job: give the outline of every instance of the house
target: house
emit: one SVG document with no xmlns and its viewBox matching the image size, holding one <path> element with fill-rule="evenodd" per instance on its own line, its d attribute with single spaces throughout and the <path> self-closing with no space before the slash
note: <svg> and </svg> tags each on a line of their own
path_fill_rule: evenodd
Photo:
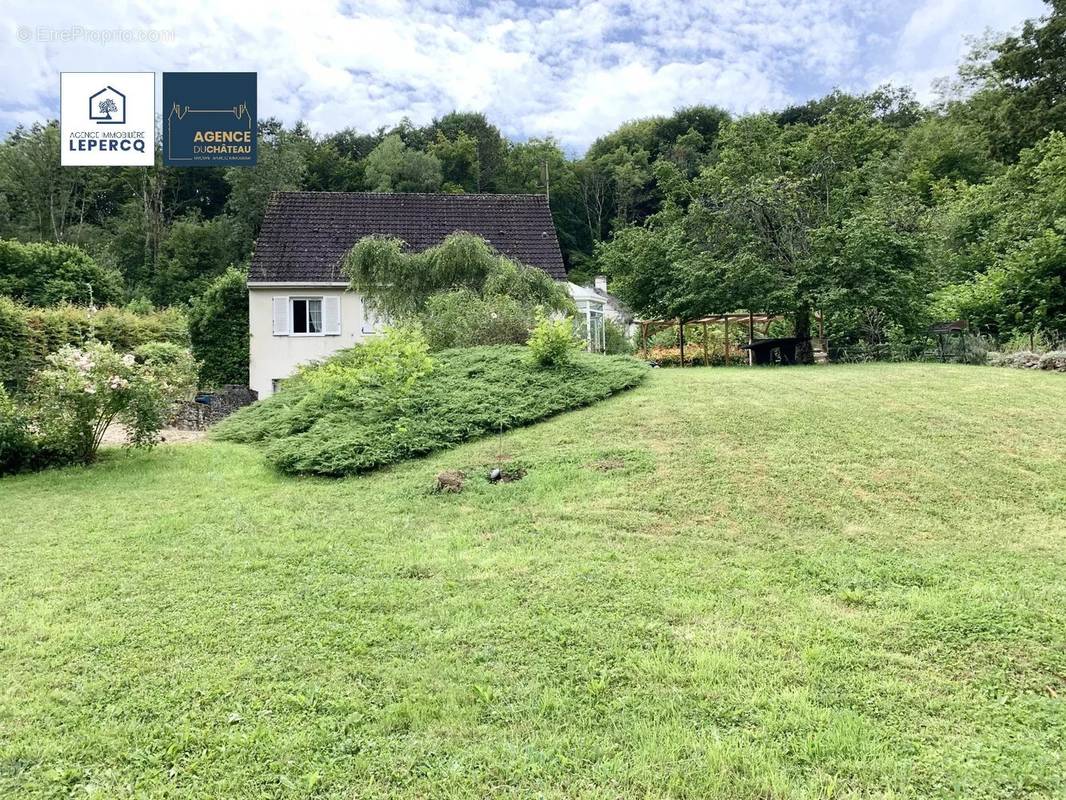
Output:
<svg viewBox="0 0 1066 800">
<path fill-rule="evenodd" d="M 413 252 L 421 251 L 441 242 L 450 234 L 462 230 L 482 237 L 503 255 L 543 271 L 556 280 L 565 282 L 566 274 L 547 199 L 541 195 L 462 195 L 312 192 L 279 192 L 271 196 L 254 252 L 248 280 L 250 340 L 249 384 L 261 398 L 271 395 L 281 380 L 293 374 L 299 365 L 324 358 L 338 350 L 352 346 L 379 331 L 380 323 L 357 294 L 347 290 L 348 282 L 341 269 L 344 256 L 359 240 L 372 234 L 399 237 Z"/>
</svg>

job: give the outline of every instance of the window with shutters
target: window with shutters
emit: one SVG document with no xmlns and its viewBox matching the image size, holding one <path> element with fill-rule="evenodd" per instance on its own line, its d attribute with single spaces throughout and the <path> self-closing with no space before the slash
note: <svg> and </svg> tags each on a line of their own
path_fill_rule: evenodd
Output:
<svg viewBox="0 0 1066 800">
<path fill-rule="evenodd" d="M 305 336 L 340 335 L 340 298 L 333 296 L 290 296 L 288 297 L 274 297 L 273 302 L 274 313 L 273 330 L 275 336 Z"/>
</svg>

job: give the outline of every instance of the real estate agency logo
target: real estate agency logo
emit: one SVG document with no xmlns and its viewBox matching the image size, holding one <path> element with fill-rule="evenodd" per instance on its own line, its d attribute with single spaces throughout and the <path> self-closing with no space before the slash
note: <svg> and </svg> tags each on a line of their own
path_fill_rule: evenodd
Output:
<svg viewBox="0 0 1066 800">
<path fill-rule="evenodd" d="M 152 166 L 155 160 L 155 75 L 151 72 L 120 73 L 64 72 L 61 76 L 61 164 L 65 166 Z"/>
<path fill-rule="evenodd" d="M 164 72 L 162 77 L 163 105 L 162 153 L 164 165 L 181 167 L 204 166 L 255 166 L 257 158 L 256 132 L 257 74 L 253 72 L 172 73 Z"/>
</svg>

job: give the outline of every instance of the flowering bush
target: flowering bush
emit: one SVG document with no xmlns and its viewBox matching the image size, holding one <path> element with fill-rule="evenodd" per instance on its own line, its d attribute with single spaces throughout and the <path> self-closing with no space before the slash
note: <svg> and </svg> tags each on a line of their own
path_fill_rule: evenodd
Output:
<svg viewBox="0 0 1066 800">
<path fill-rule="evenodd" d="M 29 398 L 29 414 L 33 431 L 43 446 L 63 455 L 52 460 L 88 463 L 94 460 L 105 430 L 116 419 L 126 427 L 130 444 L 141 448 L 154 445 L 174 403 L 190 397 L 195 387 L 195 363 L 187 351 L 177 345 L 155 342 L 143 345 L 133 353 L 119 354 L 108 344 L 90 343 L 80 348 L 68 345 L 48 357 L 47 366 L 32 377 Z"/>
</svg>

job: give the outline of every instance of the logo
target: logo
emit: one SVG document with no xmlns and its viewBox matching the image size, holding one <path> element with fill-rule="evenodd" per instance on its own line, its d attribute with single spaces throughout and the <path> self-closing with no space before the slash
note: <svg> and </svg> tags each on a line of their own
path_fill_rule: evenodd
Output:
<svg viewBox="0 0 1066 800">
<path fill-rule="evenodd" d="M 256 123 L 257 73 L 163 73 L 163 160 L 169 166 L 253 166 L 257 157 Z"/>
<path fill-rule="evenodd" d="M 155 74 L 150 72 L 123 73 L 63 72 L 61 76 L 61 165 L 66 166 L 152 166 L 155 162 Z"/>
<path fill-rule="evenodd" d="M 111 86 L 107 86 L 89 97 L 90 108 L 88 117 L 98 124 L 125 124 L 125 114 L 126 98 L 124 94 Z"/>
</svg>

